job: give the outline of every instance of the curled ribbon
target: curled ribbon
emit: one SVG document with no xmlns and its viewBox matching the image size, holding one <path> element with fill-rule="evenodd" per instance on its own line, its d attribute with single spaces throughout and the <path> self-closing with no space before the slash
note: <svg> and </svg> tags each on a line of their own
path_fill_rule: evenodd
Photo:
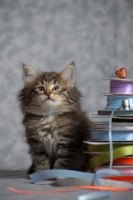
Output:
<svg viewBox="0 0 133 200">
<path fill-rule="evenodd" d="M 106 163 L 110 161 L 110 151 L 106 152 L 105 152 L 102 154 L 90 159 L 89 161 L 90 165 L 90 168 L 94 168 Z M 131 155 L 133 154 L 133 145 L 129 145 L 129 146 L 122 147 L 114 149 L 113 152 L 113 158 L 115 159 L 126 156 Z"/>
<path fill-rule="evenodd" d="M 70 187 L 58 190 L 41 191 L 31 191 L 19 190 L 15 188 L 9 187 L 8 188 L 10 191 L 21 194 L 46 194 L 58 193 L 62 193 L 76 190 L 80 189 L 84 189 L 97 190 L 102 190 L 115 192 L 120 191 L 124 191 L 133 190 L 130 188 L 119 188 L 104 186 L 72 186 L 74 187 Z"/>
</svg>

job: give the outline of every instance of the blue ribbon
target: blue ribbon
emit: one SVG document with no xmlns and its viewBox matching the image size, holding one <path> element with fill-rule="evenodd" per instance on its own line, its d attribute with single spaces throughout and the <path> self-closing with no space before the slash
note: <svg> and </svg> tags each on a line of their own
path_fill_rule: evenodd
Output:
<svg viewBox="0 0 133 200">
<path fill-rule="evenodd" d="M 110 196 L 110 192 L 105 192 L 107 191 L 102 192 L 104 191 L 100 191 L 98 192 L 87 194 L 82 195 L 78 196 L 78 200 L 86 200 L 99 199 L 106 198 Z"/>
<path fill-rule="evenodd" d="M 133 141 L 133 130 L 126 130 L 128 131 L 124 130 L 125 131 L 119 130 L 112 130 L 112 141 Z M 107 130 L 90 130 L 90 139 L 94 141 L 94 140 L 97 141 L 109 141 L 109 134 L 108 136 L 109 131 Z"/>
<path fill-rule="evenodd" d="M 61 177 L 66 178 L 93 178 L 94 176 L 94 174 L 92 173 L 81 172 L 72 170 L 55 169 L 54 169 L 50 170 L 44 170 L 37 172 L 34 173 L 29 175 L 29 176 L 33 182 L 34 180 L 35 184 L 36 182 L 46 180 L 46 179 L 57 178 Z"/>
<path fill-rule="evenodd" d="M 133 110 L 133 97 L 129 96 L 113 96 L 109 95 L 108 97 L 107 95 L 107 102 L 106 109 L 112 109 L 119 108 L 120 109 L 122 101 L 123 100 L 124 100 L 128 99 L 130 104 L 130 109 Z"/>
<path fill-rule="evenodd" d="M 109 125 L 109 138 L 110 152 L 110 162 L 109 169 L 112 169 L 113 161 L 113 146 L 112 139 L 113 141 L 112 134 L 112 118 L 114 113 L 117 108 L 113 108 L 115 109 L 113 110 L 110 116 Z"/>
</svg>

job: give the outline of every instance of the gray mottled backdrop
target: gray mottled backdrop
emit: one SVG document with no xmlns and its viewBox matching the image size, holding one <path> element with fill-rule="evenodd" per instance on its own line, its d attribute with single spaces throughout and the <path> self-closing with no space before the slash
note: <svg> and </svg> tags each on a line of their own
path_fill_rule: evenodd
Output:
<svg viewBox="0 0 133 200">
<path fill-rule="evenodd" d="M 25 144 L 24 129 L 21 124 L 22 116 L 19 110 L 16 95 L 23 85 L 22 78 L 22 66 L 21 62 L 25 63 L 31 66 L 36 70 L 41 71 L 61 70 L 74 60 L 76 65 L 76 81 L 78 86 L 84 97 L 82 101 L 83 108 L 86 109 L 89 115 L 92 109 L 104 108 L 106 103 L 106 99 L 102 94 L 109 91 L 109 81 L 103 81 L 103 77 L 114 77 L 115 70 L 121 67 L 126 67 L 128 72 L 128 78 L 133 78 L 133 0 L 58 0 L 0 0 L 0 169 L 12 169 L 27 168 L 31 162 L 28 153 L 28 146 Z"/>
</svg>

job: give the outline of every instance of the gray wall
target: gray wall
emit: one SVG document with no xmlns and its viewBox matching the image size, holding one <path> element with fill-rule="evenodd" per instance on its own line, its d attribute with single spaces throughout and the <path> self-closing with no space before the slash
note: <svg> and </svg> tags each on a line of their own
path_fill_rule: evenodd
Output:
<svg viewBox="0 0 133 200">
<path fill-rule="evenodd" d="M 16 95 L 23 85 L 22 78 L 22 66 L 21 62 L 25 63 L 31 66 L 36 70 L 41 71 L 61 70 L 75 59 L 76 68 L 77 84 L 84 97 L 82 101 L 83 108 L 86 109 L 89 115 L 93 109 L 104 108 L 106 103 L 106 99 L 103 95 L 104 92 L 109 92 L 109 82 L 102 79 L 105 77 L 114 77 L 115 70 L 125 66 L 128 73 L 128 78 L 133 78 L 133 0 L 69 0 L 65 1 L 61 0 L 0 0 L 0 167 L 1 169 L 12 168 L 12 169 L 25 168 L 30 165 L 30 159 L 28 155 L 28 146 L 25 144 L 24 129 L 21 124 L 22 116 L 19 110 Z"/>
</svg>

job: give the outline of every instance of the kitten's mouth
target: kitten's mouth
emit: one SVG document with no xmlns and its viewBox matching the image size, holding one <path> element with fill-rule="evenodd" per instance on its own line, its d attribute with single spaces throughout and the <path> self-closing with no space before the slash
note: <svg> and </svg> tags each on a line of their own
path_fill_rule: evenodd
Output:
<svg viewBox="0 0 133 200">
<path fill-rule="evenodd" d="M 53 101 L 49 96 L 45 101 Z"/>
</svg>

